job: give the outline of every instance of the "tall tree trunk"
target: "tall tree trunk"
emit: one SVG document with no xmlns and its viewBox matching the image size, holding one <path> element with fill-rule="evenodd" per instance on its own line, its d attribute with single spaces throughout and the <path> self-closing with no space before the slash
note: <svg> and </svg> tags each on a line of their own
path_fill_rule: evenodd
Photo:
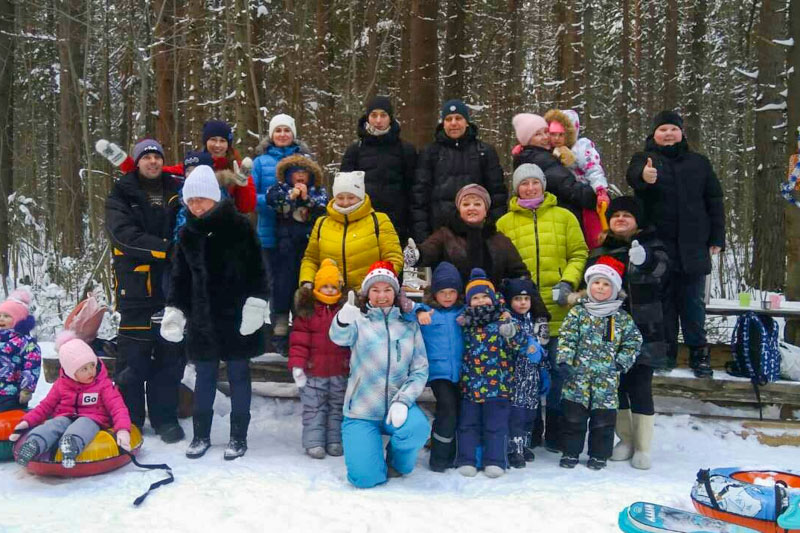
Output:
<svg viewBox="0 0 800 533">
<path fill-rule="evenodd" d="M 185 130 L 186 137 L 192 143 L 198 143 L 201 139 L 202 129 L 205 113 L 204 109 L 199 105 L 202 100 L 203 91 L 202 54 L 198 52 L 202 49 L 205 31 L 204 0 L 189 0 L 187 12 L 188 21 L 186 43 L 189 53 L 185 54 L 188 86 L 186 91 L 188 99 Z"/>
<path fill-rule="evenodd" d="M 237 145 L 243 148 L 247 147 L 252 148 L 258 144 L 260 138 L 251 135 L 247 132 L 259 133 L 258 114 L 260 106 L 254 69 L 252 63 L 250 13 L 248 0 L 235 0 L 236 39 L 235 46 L 236 83 L 235 87 L 237 96 L 235 100 L 236 133 Z M 250 152 L 245 151 L 244 155 Z"/>
<path fill-rule="evenodd" d="M 466 23 L 465 0 L 447 0 L 447 11 L 444 68 L 445 82 L 443 98 L 447 99 L 456 98 L 461 99 L 466 97 L 465 68 L 464 58 L 466 42 Z"/>
<path fill-rule="evenodd" d="M 583 23 L 582 44 L 584 56 L 584 84 L 583 91 L 585 104 L 581 118 L 582 128 L 584 131 L 590 128 L 593 121 L 592 117 L 592 113 L 594 109 L 594 87 L 593 82 L 594 78 L 595 56 L 595 33 L 593 28 L 594 10 L 594 4 L 593 0 L 589 0 L 585 2 L 583 9 Z"/>
<path fill-rule="evenodd" d="M 756 159 L 755 182 L 759 184 L 755 189 L 755 214 L 753 239 L 754 252 L 750 278 L 751 285 L 766 290 L 781 290 L 785 280 L 785 233 L 783 201 L 778 194 L 780 184 L 785 178 L 785 147 L 783 143 L 785 128 L 783 113 L 786 99 L 779 93 L 783 90 L 781 78 L 785 63 L 784 47 L 772 41 L 781 38 L 784 21 L 782 11 L 786 3 L 779 0 L 762 0 L 757 33 L 756 49 L 758 60 L 758 74 L 757 85 L 759 97 L 756 103 L 755 145 Z"/>
<path fill-rule="evenodd" d="M 82 28 L 86 7 L 83 0 L 58 0 L 57 31 L 60 66 L 59 79 L 60 90 L 59 97 L 59 159 L 60 181 L 57 209 L 61 237 L 60 250 L 63 255 L 77 257 L 81 252 L 83 244 L 82 221 L 84 209 L 84 204 L 79 173 L 81 166 L 80 156 L 82 135 L 80 118 L 80 85 L 83 74 Z"/>
<path fill-rule="evenodd" d="M 179 153 L 177 144 L 178 140 L 174 127 L 175 115 L 175 97 L 174 90 L 176 73 L 174 65 L 176 53 L 175 16 L 174 18 L 175 0 L 154 0 L 152 5 L 155 24 L 154 34 L 157 45 L 153 51 L 155 74 L 156 104 L 158 111 L 156 122 L 156 138 L 161 142 L 165 152 L 165 161 L 174 161 Z"/>
<path fill-rule="evenodd" d="M 667 0 L 666 10 L 664 54 L 663 67 L 663 96 L 662 100 L 664 109 L 674 109 L 678 102 L 677 57 L 679 32 L 678 27 L 679 12 L 678 11 L 678 0 Z"/>
<path fill-rule="evenodd" d="M 622 0 L 620 4 L 622 12 L 622 33 L 620 37 L 620 51 L 622 55 L 622 68 L 620 80 L 621 89 L 618 101 L 617 117 L 619 126 L 619 169 L 623 164 L 630 155 L 629 146 L 629 106 L 631 102 L 630 95 L 631 95 L 630 86 L 631 75 L 630 56 L 630 0 Z"/>
<path fill-rule="evenodd" d="M 578 42 L 575 12 L 571 0 L 558 0 L 554 6 L 556 21 L 558 26 L 556 41 L 557 78 L 562 83 L 557 94 L 557 103 L 558 107 L 567 109 L 573 107 L 573 102 L 579 91 L 579 84 L 575 74 L 576 58 L 575 46 Z"/>
<path fill-rule="evenodd" d="M 438 83 L 437 55 L 437 26 L 438 0 L 411 0 L 410 53 L 410 83 L 411 91 L 408 109 L 409 113 L 409 140 L 419 148 L 431 140 L 431 132 L 435 123 L 436 111 L 438 107 L 437 89 Z"/>
<path fill-rule="evenodd" d="M 317 58 L 316 69 L 316 83 L 318 91 L 317 98 L 322 112 L 318 114 L 317 120 L 319 125 L 317 138 L 322 140 L 322 135 L 331 131 L 333 122 L 330 110 L 334 109 L 334 102 L 331 96 L 333 92 L 331 80 L 331 71 L 333 62 L 331 46 L 331 35 L 330 20 L 332 5 L 332 0 L 318 0 L 316 4 L 316 54 Z M 323 161 L 331 161 L 333 156 L 328 142 L 319 142 L 318 157 Z"/>
<path fill-rule="evenodd" d="M 705 44 L 707 5 L 705 1 L 694 1 L 692 10 L 691 55 L 692 71 L 690 77 L 689 92 L 686 110 L 687 134 L 694 150 L 702 152 L 701 118 L 703 109 L 702 104 L 704 88 L 706 83 L 706 48 Z"/>
<path fill-rule="evenodd" d="M 790 0 L 789 13 L 789 36 L 793 41 L 793 46 L 789 49 L 787 65 L 795 67 L 789 77 L 787 95 L 788 113 L 788 132 L 787 153 L 789 157 L 798 155 L 798 137 L 800 133 L 800 69 L 800 0 Z M 785 207 L 786 221 L 787 265 L 786 288 L 786 298 L 795 301 L 800 300 L 800 209 L 790 205 Z M 800 320 L 790 320 L 786 322 L 785 334 L 786 340 L 796 345 L 800 343 Z"/>
<path fill-rule="evenodd" d="M 399 80 L 399 104 L 397 107 L 397 117 L 404 122 L 409 115 L 409 107 L 411 99 L 411 78 L 410 74 L 411 54 L 411 0 L 398 0 L 398 9 L 400 9 L 401 25 L 400 61 L 398 66 L 397 77 Z M 410 129 L 404 128 L 407 136 Z"/>
<path fill-rule="evenodd" d="M 12 35 L 15 31 L 15 5 L 11 0 L 0 0 L 0 25 L 7 30 L 0 34 L 0 91 L 0 272 L 4 293 L 8 295 L 9 289 L 7 283 L 9 272 L 9 221 L 8 196 L 14 192 L 13 173 L 13 138 L 14 134 L 13 121 L 13 86 L 15 59 L 15 43 Z"/>
</svg>

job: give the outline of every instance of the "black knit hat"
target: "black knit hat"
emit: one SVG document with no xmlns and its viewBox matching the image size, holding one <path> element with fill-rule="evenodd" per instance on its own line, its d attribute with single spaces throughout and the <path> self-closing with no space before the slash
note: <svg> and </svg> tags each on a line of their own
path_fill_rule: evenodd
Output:
<svg viewBox="0 0 800 533">
<path fill-rule="evenodd" d="M 204 146 L 211 137 L 221 137 L 227 141 L 230 145 L 233 141 L 233 135 L 231 127 L 229 124 L 223 121 L 215 120 L 209 120 L 203 124 L 202 138 Z"/>
<path fill-rule="evenodd" d="M 613 214 L 619 211 L 625 211 L 631 213 L 636 220 L 637 227 L 641 228 L 644 221 L 643 218 L 643 211 L 638 201 L 634 196 L 622 196 L 613 199 L 610 203 L 606 213 L 608 221 L 612 218 Z"/>
<path fill-rule="evenodd" d="M 470 118 L 469 109 L 463 101 L 458 99 L 451 99 L 443 103 L 440 114 L 440 119 L 444 122 L 445 117 L 451 114 L 461 114 L 469 124 Z"/>
<path fill-rule="evenodd" d="M 383 96 L 379 95 L 373 97 L 367 104 L 366 109 L 366 113 L 367 117 L 373 110 L 379 109 L 385 111 L 389 116 L 393 118 L 393 108 L 388 96 Z"/>
<path fill-rule="evenodd" d="M 511 278 L 505 280 L 502 288 L 502 292 L 506 299 L 509 303 L 515 296 L 524 295 L 532 296 L 536 292 L 536 287 L 534 283 L 531 279 L 523 277 L 518 278 Z"/>
<path fill-rule="evenodd" d="M 662 125 L 667 124 L 671 124 L 683 129 L 683 120 L 679 114 L 671 110 L 664 110 L 659 113 L 654 117 L 652 130 L 654 131 Z"/>
</svg>

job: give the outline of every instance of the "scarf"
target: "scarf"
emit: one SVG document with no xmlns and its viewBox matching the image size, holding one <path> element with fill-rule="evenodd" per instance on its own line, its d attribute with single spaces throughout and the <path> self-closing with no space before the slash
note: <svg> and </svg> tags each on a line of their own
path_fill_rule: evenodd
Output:
<svg viewBox="0 0 800 533">
<path fill-rule="evenodd" d="M 382 136 L 388 134 L 391 130 L 391 124 L 384 130 L 380 130 L 376 128 L 367 122 L 365 125 L 365 131 L 369 134 L 377 137 Z"/>
<path fill-rule="evenodd" d="M 586 310 L 592 315 L 596 317 L 607 317 L 617 312 L 621 306 L 623 302 L 619 299 L 608 300 L 600 302 L 596 301 L 590 294 L 588 295 L 589 301 L 583 304 Z"/>
<path fill-rule="evenodd" d="M 363 199 L 349 207 L 341 207 L 337 205 L 334 200 L 333 209 L 343 215 L 348 215 L 355 211 L 363 205 L 364 201 Z"/>
<path fill-rule="evenodd" d="M 530 199 L 524 199 L 518 198 L 517 204 L 521 207 L 531 210 L 535 210 L 542 204 L 544 200 L 544 196 L 536 198 Z"/>
<path fill-rule="evenodd" d="M 453 223 L 452 228 L 457 235 L 462 235 L 466 241 L 466 261 L 462 266 L 459 261 L 456 265 L 464 279 L 469 279 L 470 272 L 472 268 L 477 267 L 482 268 L 491 280 L 493 276 L 493 261 L 488 246 L 488 241 L 493 232 L 491 226 L 487 226 L 488 220 L 478 225 L 467 224 L 457 214 Z M 461 267 L 466 267 L 465 271 L 461 271 Z"/>
<path fill-rule="evenodd" d="M 484 326 L 491 323 L 500 321 L 500 317 L 503 311 L 500 306 L 494 304 L 475 307 L 466 307 L 461 317 L 463 322 L 462 326 L 467 327 L 477 327 Z"/>
</svg>

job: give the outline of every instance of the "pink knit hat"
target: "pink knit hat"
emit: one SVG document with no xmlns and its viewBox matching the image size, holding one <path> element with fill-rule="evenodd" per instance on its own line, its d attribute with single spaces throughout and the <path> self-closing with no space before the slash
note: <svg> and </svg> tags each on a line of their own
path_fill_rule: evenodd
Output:
<svg viewBox="0 0 800 533">
<path fill-rule="evenodd" d="M 82 340 L 80 340 L 74 332 L 70 330 L 64 330 L 56 338 L 55 346 L 58 353 L 60 364 L 66 375 L 74 380 L 75 374 L 80 368 L 88 363 L 97 362 L 97 357 L 89 345 Z"/>
<path fill-rule="evenodd" d="M 543 128 L 548 128 L 548 125 L 544 118 L 538 115 L 529 113 L 516 114 L 512 119 L 512 124 L 514 128 L 518 142 L 522 145 L 527 145 L 535 132 Z"/>
<path fill-rule="evenodd" d="M 18 289 L 11 292 L 8 298 L 0 304 L 0 313 L 4 313 L 11 316 L 15 325 L 28 316 L 29 312 L 29 308 L 31 301 L 31 295 L 29 291 L 22 289 Z"/>
</svg>

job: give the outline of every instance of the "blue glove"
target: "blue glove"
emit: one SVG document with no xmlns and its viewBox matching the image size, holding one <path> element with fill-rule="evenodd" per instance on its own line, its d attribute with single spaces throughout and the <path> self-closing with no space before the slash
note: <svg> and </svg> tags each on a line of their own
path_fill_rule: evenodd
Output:
<svg viewBox="0 0 800 533">
<path fill-rule="evenodd" d="M 544 352 L 541 346 L 537 341 L 535 337 L 529 336 L 527 339 L 527 343 L 526 354 L 530 362 L 534 364 L 539 364 L 544 356 Z"/>
<path fill-rule="evenodd" d="M 550 390 L 551 384 L 551 380 L 550 375 L 546 368 L 540 366 L 539 371 L 540 382 L 539 391 L 539 396 L 546 396 Z"/>
</svg>

